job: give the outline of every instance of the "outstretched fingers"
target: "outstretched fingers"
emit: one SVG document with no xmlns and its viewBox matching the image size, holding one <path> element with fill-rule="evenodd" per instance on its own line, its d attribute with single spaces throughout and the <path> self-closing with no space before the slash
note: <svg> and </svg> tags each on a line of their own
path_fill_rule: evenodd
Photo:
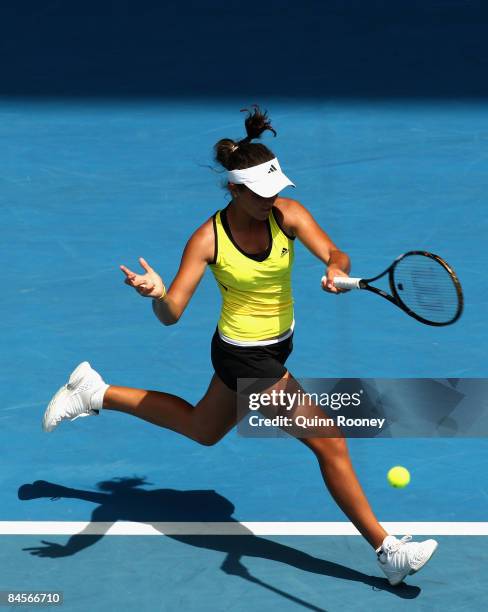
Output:
<svg viewBox="0 0 488 612">
<path fill-rule="evenodd" d="M 137 275 L 125 266 L 123 265 L 118 266 L 120 267 L 121 271 L 125 274 L 127 279 L 134 279 L 136 276 Z"/>
<path fill-rule="evenodd" d="M 139 262 L 144 271 L 145 272 L 139 274 L 134 272 L 123 264 L 119 266 L 122 272 L 125 276 L 124 283 L 136 290 L 142 297 L 159 297 L 164 291 L 164 283 L 160 277 L 144 258 L 140 257 Z"/>
<path fill-rule="evenodd" d="M 144 258 L 140 257 L 139 260 L 140 263 L 146 272 L 153 272 L 153 270 L 152 268 L 147 262 Z"/>
<path fill-rule="evenodd" d="M 146 282 L 144 276 L 136 274 L 123 265 L 120 265 L 120 268 L 126 277 L 124 281 L 127 285 L 137 289 L 146 285 Z"/>
</svg>

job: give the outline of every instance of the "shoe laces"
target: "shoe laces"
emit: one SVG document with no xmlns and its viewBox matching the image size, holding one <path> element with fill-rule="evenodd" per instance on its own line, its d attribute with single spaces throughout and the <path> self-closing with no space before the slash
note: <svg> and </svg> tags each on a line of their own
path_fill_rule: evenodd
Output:
<svg viewBox="0 0 488 612">
<path fill-rule="evenodd" d="M 398 551 L 403 545 L 412 540 L 412 536 L 411 535 L 407 535 L 399 539 L 397 539 L 386 546 L 385 552 L 388 554 L 394 553 Z"/>
<path fill-rule="evenodd" d="M 88 381 L 81 385 L 80 385 L 77 387 L 75 392 L 77 393 L 81 393 L 88 390 L 91 386 L 92 386 L 91 381 Z"/>
<path fill-rule="evenodd" d="M 79 394 L 77 393 L 82 393 L 86 391 L 95 386 L 96 382 L 96 378 L 91 376 L 86 378 L 82 383 L 77 381 L 68 384 L 68 389 L 73 392 Z"/>
</svg>

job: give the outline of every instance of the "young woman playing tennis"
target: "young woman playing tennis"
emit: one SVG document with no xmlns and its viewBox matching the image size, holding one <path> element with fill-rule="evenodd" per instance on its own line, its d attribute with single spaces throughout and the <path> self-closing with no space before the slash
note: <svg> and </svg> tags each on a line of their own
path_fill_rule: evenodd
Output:
<svg viewBox="0 0 488 612">
<path fill-rule="evenodd" d="M 98 414 L 101 409 L 121 411 L 182 434 L 204 445 L 213 445 L 235 426 L 237 418 L 236 401 L 237 378 L 264 378 L 277 380 L 276 388 L 286 387 L 287 392 L 299 392 L 300 386 L 284 365 L 291 351 L 294 325 L 291 277 L 295 237 L 328 267 L 326 276 L 321 287 L 329 293 L 341 293 L 333 284 L 334 276 L 347 276 L 350 268 L 349 257 L 337 247 L 300 203 L 277 195 L 287 186 L 294 184 L 283 173 L 274 154 L 264 144 L 252 142 L 266 130 L 274 131 L 267 116 L 256 107 L 244 120 L 247 136 L 238 142 L 224 138 L 215 145 L 216 160 L 227 170 L 228 186 L 232 199 L 228 206 L 203 223 L 190 238 L 184 250 L 178 273 L 168 290 L 157 272 L 141 257 L 140 263 L 145 272 L 136 273 L 121 265 L 126 284 L 151 301 L 155 315 L 165 326 L 178 323 L 208 265 L 212 271 L 222 294 L 222 309 L 217 329 L 212 339 L 211 356 L 215 371 L 204 397 L 194 406 L 179 397 L 167 393 L 107 385 L 86 361 L 79 365 L 51 401 L 44 416 L 43 428 L 50 432 L 63 420 Z M 391 584 L 398 584 L 409 574 L 419 570 L 431 557 L 437 546 L 436 541 L 410 542 L 410 535 L 399 540 L 385 532 L 373 513 L 352 467 L 345 440 L 338 431 L 336 437 L 309 437 L 300 439 L 317 457 L 326 485 L 339 506 L 377 552 L 378 562 Z"/>
</svg>

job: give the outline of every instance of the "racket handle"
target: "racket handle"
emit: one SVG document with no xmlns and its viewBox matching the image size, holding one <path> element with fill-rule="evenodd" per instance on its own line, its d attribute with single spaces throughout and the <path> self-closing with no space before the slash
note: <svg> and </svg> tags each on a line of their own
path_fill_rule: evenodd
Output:
<svg viewBox="0 0 488 612">
<path fill-rule="evenodd" d="M 341 289 L 360 289 L 360 284 L 361 278 L 347 277 L 334 277 L 333 281 L 336 288 Z"/>
</svg>

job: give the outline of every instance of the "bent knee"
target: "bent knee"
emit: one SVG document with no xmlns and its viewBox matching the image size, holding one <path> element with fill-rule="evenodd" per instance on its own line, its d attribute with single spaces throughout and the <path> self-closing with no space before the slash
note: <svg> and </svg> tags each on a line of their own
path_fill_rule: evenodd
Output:
<svg viewBox="0 0 488 612">
<path fill-rule="evenodd" d="M 223 434 L 212 432 L 198 431 L 192 436 L 195 441 L 204 446 L 214 446 L 223 438 L 225 434 Z"/>
<path fill-rule="evenodd" d="M 304 439 L 303 441 L 314 453 L 316 455 L 320 457 L 340 457 L 348 455 L 348 450 L 346 438 L 340 437 L 338 438 L 316 438 Z"/>
</svg>

